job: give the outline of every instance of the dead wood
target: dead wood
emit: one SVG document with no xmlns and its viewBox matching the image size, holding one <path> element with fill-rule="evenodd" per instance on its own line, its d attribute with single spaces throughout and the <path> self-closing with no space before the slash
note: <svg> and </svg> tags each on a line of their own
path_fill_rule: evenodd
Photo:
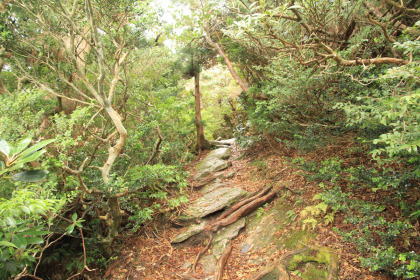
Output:
<svg viewBox="0 0 420 280">
<path fill-rule="evenodd" d="M 227 247 L 224 250 L 217 264 L 217 268 L 215 273 L 214 280 L 222 280 L 224 267 L 227 261 L 232 249 L 232 246 L 230 242 Z"/>
</svg>

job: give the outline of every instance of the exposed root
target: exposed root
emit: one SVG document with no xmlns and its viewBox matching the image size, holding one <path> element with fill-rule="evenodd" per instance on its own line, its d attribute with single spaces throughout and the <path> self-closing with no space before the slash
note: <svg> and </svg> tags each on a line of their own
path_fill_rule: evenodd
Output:
<svg viewBox="0 0 420 280">
<path fill-rule="evenodd" d="M 272 190 L 272 185 L 257 192 L 251 197 L 239 202 L 234 205 L 221 216 L 211 224 L 205 227 L 203 234 L 209 235 L 208 243 L 198 254 L 194 263 L 192 267 L 192 271 L 194 274 L 197 265 L 202 255 L 204 255 L 210 247 L 216 232 L 221 228 L 229 225 L 235 222 L 241 218 L 252 212 L 261 206 L 273 199 L 277 194 L 277 192 Z M 218 273 L 221 275 L 214 279 L 221 279 L 222 275 L 223 267 L 226 262 L 229 255 L 231 249 L 231 245 L 229 245 L 230 249 L 228 253 L 223 252 L 222 256 L 219 261 L 221 267 L 218 266 Z M 223 261 L 225 263 L 220 263 Z"/>
<path fill-rule="evenodd" d="M 269 192 L 272 188 L 271 184 L 270 186 L 267 187 L 259 190 L 254 193 L 251 197 L 244 199 L 241 201 L 240 201 L 234 205 L 221 215 L 216 221 L 221 220 L 225 218 L 243 206 L 264 195 Z"/>
<path fill-rule="evenodd" d="M 258 197 L 251 201 L 249 203 L 244 205 L 235 211 L 227 217 L 220 220 L 216 220 L 215 222 L 210 225 L 206 226 L 205 230 L 210 230 L 208 231 L 214 232 L 218 231 L 220 227 L 228 226 L 229 225 L 235 222 L 241 218 L 252 212 L 258 208 L 271 200 L 276 196 L 277 192 L 276 191 L 272 191 L 267 194 L 261 197 Z"/>
<path fill-rule="evenodd" d="M 224 267 L 227 261 L 232 249 L 232 246 L 230 242 L 227 247 L 224 250 L 217 264 L 217 268 L 215 273 L 214 280 L 222 280 Z"/>
<path fill-rule="evenodd" d="M 195 270 L 198 263 L 202 255 L 204 255 L 207 251 L 211 245 L 212 242 L 214 237 L 214 234 L 210 234 L 210 236 L 208 240 L 207 244 L 198 254 L 196 258 L 192 267 L 192 272 L 195 273 Z"/>
</svg>

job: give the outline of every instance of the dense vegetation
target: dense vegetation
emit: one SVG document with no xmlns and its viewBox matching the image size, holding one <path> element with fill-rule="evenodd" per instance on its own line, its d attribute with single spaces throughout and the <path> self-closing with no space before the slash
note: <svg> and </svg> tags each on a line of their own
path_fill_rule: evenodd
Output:
<svg viewBox="0 0 420 280">
<path fill-rule="evenodd" d="M 362 265 L 371 269 L 404 278 L 414 278 L 420 276 L 419 235 L 420 199 L 418 192 L 420 177 L 420 70 L 420 10 L 416 0 L 300 1 L 179 1 L 175 14 L 176 26 L 168 26 L 161 18 L 162 13 L 152 1 L 112 0 L 81 0 L 53 1 L 11 0 L 1 2 L 0 86 L 0 278 L 36 276 L 43 273 L 43 265 L 66 259 L 64 273 L 81 275 L 90 270 L 89 266 L 104 267 L 112 257 L 116 239 L 122 231 L 138 231 L 144 223 L 170 211 L 187 201 L 184 191 L 187 184 L 182 165 L 206 147 L 206 139 L 235 136 L 244 148 L 261 141 L 274 139 L 286 149 L 296 149 L 303 153 L 315 150 L 319 146 L 341 144 L 334 141 L 349 140 L 347 159 L 331 158 L 319 162 L 295 159 L 292 164 L 303 171 L 307 180 L 319 182 L 319 193 L 314 199 L 323 201 L 309 209 L 305 224 L 313 226 L 322 219 L 334 220 L 334 215 L 344 215 L 350 230 L 336 228 L 341 237 L 359 247 Z M 243 89 L 238 98 L 234 91 L 233 80 Z M 197 86 L 201 78 L 201 107 Z M 202 119 L 197 113 L 197 108 L 204 107 Z"/>
</svg>

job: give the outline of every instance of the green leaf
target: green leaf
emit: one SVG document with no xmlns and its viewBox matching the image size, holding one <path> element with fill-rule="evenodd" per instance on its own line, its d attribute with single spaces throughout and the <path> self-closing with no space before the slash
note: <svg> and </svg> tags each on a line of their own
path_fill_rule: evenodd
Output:
<svg viewBox="0 0 420 280">
<path fill-rule="evenodd" d="M 67 234 L 71 234 L 73 232 L 75 225 L 76 224 L 72 224 L 66 228 Z"/>
<path fill-rule="evenodd" d="M 18 173 L 13 176 L 12 175 L 12 179 L 16 181 L 29 182 L 34 182 L 39 181 L 47 177 L 47 176 L 49 172 L 45 170 L 29 170 L 31 171 L 26 171 Z"/>
<path fill-rule="evenodd" d="M 6 241 L 0 241 L 0 246 L 12 247 L 16 248 L 18 247 L 14 244 L 10 242 Z"/>
<path fill-rule="evenodd" d="M 22 211 L 23 212 L 27 214 L 30 214 L 31 213 L 28 207 L 26 206 L 20 206 L 20 208 Z"/>
<path fill-rule="evenodd" d="M 37 160 L 40 156 L 46 152 L 45 150 L 40 150 L 42 151 L 36 151 L 28 155 L 24 156 L 19 156 L 18 160 L 14 163 L 14 164 L 19 166 L 24 164 L 25 163 Z M 8 169 L 11 170 L 13 169 Z"/>
<path fill-rule="evenodd" d="M 27 242 L 26 238 L 20 235 L 14 234 L 16 235 L 13 235 L 12 239 L 12 243 L 16 245 L 19 249 L 23 249 L 27 246 Z"/>
<path fill-rule="evenodd" d="M 13 226 L 11 227 L 16 227 L 16 220 L 12 217 L 6 217 L 5 219 L 8 225 Z"/>
<path fill-rule="evenodd" d="M 17 144 L 17 146 L 11 149 L 11 154 L 14 155 L 15 155 L 21 152 L 27 147 L 28 147 L 31 142 L 32 139 L 30 138 L 25 138 Z"/>
<path fill-rule="evenodd" d="M 74 213 L 72 216 L 72 220 L 75 221 L 76 221 L 77 217 L 77 213 Z"/>
<path fill-rule="evenodd" d="M 10 155 L 10 147 L 6 141 L 4 140 L 0 140 L 0 152 L 9 157 Z"/>
<path fill-rule="evenodd" d="M 45 235 L 51 233 L 48 231 L 38 231 L 37 229 L 33 228 L 26 230 L 22 232 L 21 233 L 21 234 L 26 235 L 30 235 L 34 236 Z"/>
<path fill-rule="evenodd" d="M 38 143 L 32 146 L 20 154 L 21 159 L 22 158 L 30 155 L 36 152 L 44 147 L 49 144 L 55 141 L 55 139 L 50 139 Z"/>
<path fill-rule="evenodd" d="M 317 207 L 323 211 L 325 214 L 328 207 L 328 205 L 326 203 L 322 202 L 318 204 Z"/>
<path fill-rule="evenodd" d="M 44 240 L 42 238 L 38 237 L 26 237 L 27 244 L 40 244 L 44 242 Z"/>
</svg>

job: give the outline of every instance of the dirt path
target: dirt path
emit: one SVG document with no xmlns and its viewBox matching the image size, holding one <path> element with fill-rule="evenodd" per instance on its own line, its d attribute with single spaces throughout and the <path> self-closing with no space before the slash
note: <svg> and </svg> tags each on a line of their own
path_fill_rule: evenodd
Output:
<svg viewBox="0 0 420 280">
<path fill-rule="evenodd" d="M 335 252 L 340 252 L 343 245 L 331 229 L 304 230 L 297 214 L 303 208 L 295 203 L 302 199 L 311 199 L 314 194 L 311 188 L 302 177 L 294 173 L 279 154 L 273 154 L 272 150 L 264 155 L 264 149 L 253 154 L 249 150 L 247 157 L 243 158 L 243 151 L 236 145 L 230 145 L 230 156 L 223 160 L 230 162 L 225 169 L 204 174 L 197 168 L 210 153 L 203 154 L 201 158 L 187 167 L 191 174 L 190 181 L 190 202 L 182 209 L 172 215 L 170 219 L 164 217 L 145 226 L 143 232 L 130 236 L 123 240 L 119 257 L 109 267 L 105 276 L 108 279 L 230 279 L 335 279 L 338 267 L 338 258 Z M 225 225 L 220 224 L 220 217 L 225 218 L 238 211 L 231 208 L 246 202 L 256 202 L 251 197 L 259 194 L 260 198 L 273 191 L 276 193 L 276 198 L 272 197 L 262 204 L 258 205 L 234 221 Z M 348 261 L 350 257 L 343 255 L 340 261 L 345 263 L 346 270 L 340 272 L 340 279 L 374 279 L 362 277 L 363 272 Z M 221 208 L 202 215 L 197 209 L 206 211 L 219 201 L 224 199 L 222 191 L 239 189 L 241 194 L 229 201 Z M 195 234 L 178 242 L 174 242 L 181 234 L 186 232 L 189 225 L 199 228 Z M 300 254 L 298 258 L 309 264 L 293 266 L 293 256 Z M 286 266 L 293 268 L 294 273 L 285 273 Z M 217 197 L 209 199 L 205 196 L 213 192 Z M 271 188 L 262 195 L 258 191 Z M 334 272 L 335 276 L 329 276 L 329 270 Z M 222 162 L 218 162 L 217 166 L 222 166 Z M 308 193 L 302 194 L 303 188 Z"/>
</svg>

